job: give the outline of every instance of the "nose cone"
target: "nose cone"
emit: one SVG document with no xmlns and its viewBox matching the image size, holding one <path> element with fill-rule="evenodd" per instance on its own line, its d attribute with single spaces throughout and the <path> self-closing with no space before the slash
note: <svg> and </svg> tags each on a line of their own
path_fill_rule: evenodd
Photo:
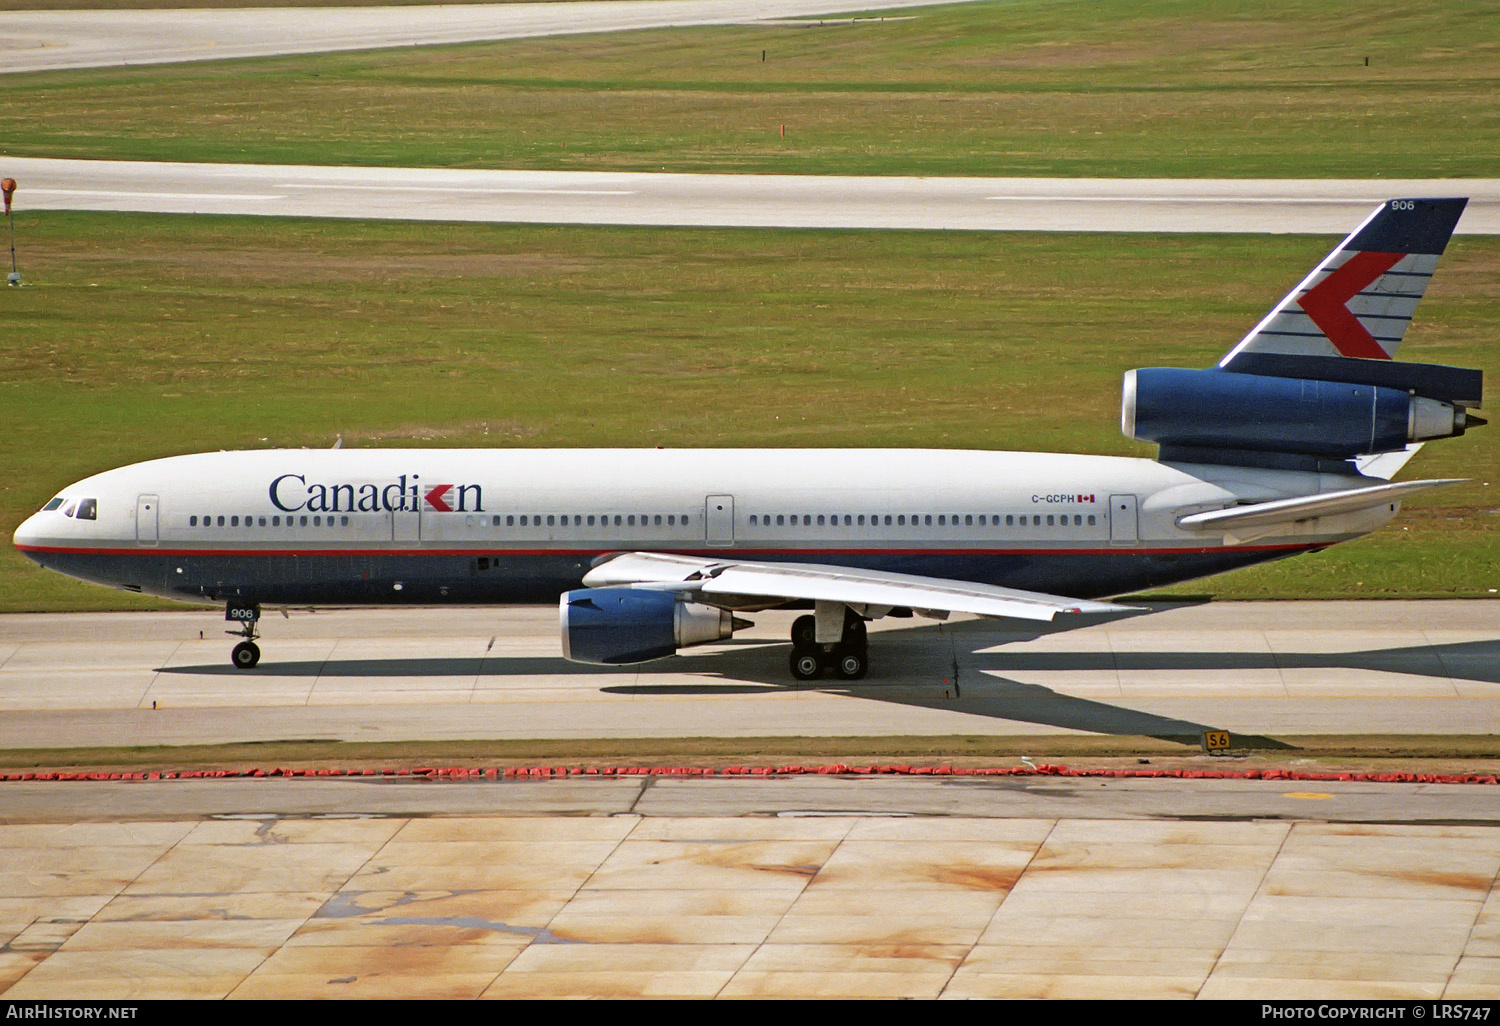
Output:
<svg viewBox="0 0 1500 1026">
<path fill-rule="evenodd" d="M 41 514 L 33 514 L 18 527 L 13 536 L 13 543 L 17 549 L 35 561 L 37 557 L 34 550 L 41 542 L 41 533 L 38 522 Z"/>
</svg>

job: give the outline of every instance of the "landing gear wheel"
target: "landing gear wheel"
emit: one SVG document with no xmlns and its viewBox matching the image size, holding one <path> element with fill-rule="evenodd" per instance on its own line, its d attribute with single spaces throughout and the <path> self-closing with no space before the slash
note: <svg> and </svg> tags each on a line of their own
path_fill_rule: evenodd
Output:
<svg viewBox="0 0 1500 1026">
<path fill-rule="evenodd" d="M 260 651 L 257 645 L 252 642 L 246 641 L 236 645 L 232 651 L 232 662 L 237 669 L 251 669 L 257 665 L 260 657 Z"/>
<path fill-rule="evenodd" d="M 867 650 L 862 646 L 854 647 L 840 647 L 835 656 L 834 666 L 839 678 L 847 680 L 857 680 L 865 678 L 868 669 L 868 657 Z"/>
<path fill-rule="evenodd" d="M 794 647 L 790 659 L 790 671 L 797 680 L 808 680 L 815 679 L 821 675 L 824 665 L 822 653 L 814 649 Z"/>
<path fill-rule="evenodd" d="M 794 647 L 810 647 L 816 644 L 816 624 L 815 617 L 808 615 L 797 617 L 791 628 L 791 639 Z"/>
<path fill-rule="evenodd" d="M 867 626 L 865 620 L 852 614 L 847 618 L 843 634 L 842 643 L 846 645 L 851 645 L 861 648 L 867 647 Z"/>
</svg>

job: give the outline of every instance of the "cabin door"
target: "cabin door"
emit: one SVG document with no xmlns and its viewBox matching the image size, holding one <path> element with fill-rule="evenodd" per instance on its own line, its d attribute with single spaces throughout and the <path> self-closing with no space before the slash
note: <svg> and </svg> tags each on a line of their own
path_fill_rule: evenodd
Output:
<svg viewBox="0 0 1500 1026">
<path fill-rule="evenodd" d="M 1138 500 L 1135 494 L 1119 494 L 1110 496 L 1110 539 L 1112 543 L 1134 543 L 1139 540 L 1138 529 Z"/>
<path fill-rule="evenodd" d="M 415 510 L 396 510 L 391 512 L 392 522 L 392 541 L 398 543 L 416 543 L 420 541 L 420 512 Z"/>
<path fill-rule="evenodd" d="M 155 495 L 143 495 L 138 496 L 136 516 L 136 530 L 138 544 L 145 546 L 154 546 L 158 544 L 159 536 L 159 497 Z"/>
<path fill-rule="evenodd" d="M 705 540 L 708 545 L 727 546 L 734 544 L 734 500 L 732 495 L 707 495 L 705 502 Z"/>
</svg>

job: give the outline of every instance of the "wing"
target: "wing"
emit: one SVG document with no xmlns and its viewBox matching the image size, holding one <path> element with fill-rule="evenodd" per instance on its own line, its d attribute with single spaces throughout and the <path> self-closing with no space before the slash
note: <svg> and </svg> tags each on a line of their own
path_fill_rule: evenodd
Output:
<svg viewBox="0 0 1500 1026">
<path fill-rule="evenodd" d="M 608 558 L 587 573 L 582 582 L 589 588 L 622 587 L 671 591 L 695 597 L 704 604 L 737 610 L 801 600 L 844 603 L 866 617 L 877 618 L 899 608 L 940 619 L 953 612 L 1049 621 L 1058 613 L 1119 613 L 1131 611 L 1133 607 L 952 580 L 816 564 L 750 562 L 668 554 L 633 552 Z"/>
</svg>

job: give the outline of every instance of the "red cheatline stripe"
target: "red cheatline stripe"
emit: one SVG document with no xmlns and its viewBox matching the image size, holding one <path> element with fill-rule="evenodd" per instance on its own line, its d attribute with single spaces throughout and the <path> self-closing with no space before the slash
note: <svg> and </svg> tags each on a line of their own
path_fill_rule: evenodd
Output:
<svg viewBox="0 0 1500 1026">
<path fill-rule="evenodd" d="M 17 551 L 82 555 L 215 557 L 334 556 L 406 557 L 417 556 L 521 557 L 550 556 L 590 558 L 623 550 L 525 549 L 286 549 L 119 548 L 17 545 Z M 773 555 L 807 557 L 830 556 L 967 556 L 1018 555 L 1028 556 L 1077 555 L 1157 555 L 1215 553 L 1226 551 L 1226 546 L 1193 545 L 1176 547 L 1010 548 L 914 549 L 896 548 L 830 549 L 746 549 L 725 548 L 710 550 L 675 549 L 667 550 L 641 550 L 666 554 L 740 560 Z M 1285 543 L 1281 544 L 1232 546 L 1234 551 L 1308 550 L 1323 547 L 1326 543 Z"/>
<path fill-rule="evenodd" d="M 1275 769 L 1257 770 L 1167 769 L 1074 769 L 1060 765 L 978 768 L 942 766 L 884 765 L 849 765 L 840 763 L 817 766 L 790 765 L 774 766 L 674 767 L 572 765 L 473 768 L 453 767 L 300 769 L 284 768 L 238 770 L 129 771 L 125 772 L 75 771 L 24 772 L 0 774 L 0 781 L 69 781 L 218 779 L 354 777 L 431 779 L 455 782 L 495 780 L 541 780 L 571 778 L 672 777 L 767 777 L 800 775 L 867 776 L 885 775 L 908 776 L 1149 778 L 1341 782 L 1480 784 L 1495 785 L 1500 781 L 1494 774 L 1451 774 L 1396 772 L 1307 772 Z"/>
</svg>

